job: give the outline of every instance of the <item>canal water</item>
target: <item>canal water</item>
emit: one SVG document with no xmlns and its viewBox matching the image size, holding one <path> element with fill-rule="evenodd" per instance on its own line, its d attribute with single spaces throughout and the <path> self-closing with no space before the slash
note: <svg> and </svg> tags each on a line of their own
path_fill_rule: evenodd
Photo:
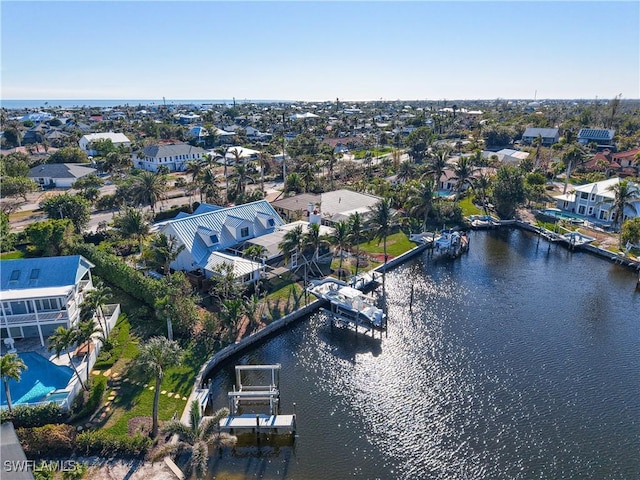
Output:
<svg viewBox="0 0 640 480">
<path fill-rule="evenodd" d="M 209 478 L 316 479 L 640 479 L 640 292 L 635 290 L 636 274 L 600 258 L 550 245 L 527 232 L 505 229 L 497 231 L 470 233 L 470 251 L 457 260 L 435 260 L 423 255 L 386 274 L 389 323 L 388 337 L 374 340 L 330 327 L 327 317 L 319 312 L 226 365 L 211 378 L 215 390 L 214 407 L 227 406 L 227 392 L 234 387 L 234 364 L 281 364 L 281 413 L 297 412 L 298 426 L 296 441 L 243 438 L 238 447 L 211 456 Z M 408 305 L 413 288 L 413 306 Z"/>
</svg>

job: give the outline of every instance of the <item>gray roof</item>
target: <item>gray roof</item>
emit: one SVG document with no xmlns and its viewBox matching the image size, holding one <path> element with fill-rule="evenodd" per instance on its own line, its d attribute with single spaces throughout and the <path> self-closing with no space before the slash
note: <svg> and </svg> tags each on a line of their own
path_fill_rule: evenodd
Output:
<svg viewBox="0 0 640 480">
<path fill-rule="evenodd" d="M 16 467 L 20 466 L 19 462 L 23 462 L 21 466 L 25 466 L 27 458 L 15 432 L 12 422 L 6 422 L 0 425 L 0 457 L 3 462 L 15 462 Z M 35 478 L 29 470 L 16 468 L 9 473 L 3 464 L 2 471 L 13 480 L 32 480 Z"/>
<path fill-rule="evenodd" d="M 29 258 L 0 261 L 0 290 L 4 291 L 67 286 L 74 285 L 80 280 L 93 265 L 86 259 L 79 255 L 69 256 L 34 258 Z"/>
<path fill-rule="evenodd" d="M 244 224 L 254 226 L 250 231 L 250 239 L 272 232 L 278 227 L 285 224 L 281 218 L 269 203 L 264 200 L 260 200 L 252 203 L 220 209 L 173 220 L 166 222 L 161 231 L 166 234 L 173 234 L 177 236 L 191 255 L 196 263 L 202 266 L 213 251 L 223 250 L 241 243 L 233 234 L 232 229 Z M 207 246 L 207 238 L 215 234 L 219 242 Z M 274 222 L 269 222 L 270 218 Z M 246 238 L 241 241 L 249 240 Z"/>
<path fill-rule="evenodd" d="M 523 134 L 523 137 L 537 137 L 539 134 L 543 138 L 554 138 L 558 135 L 559 129 L 557 128 L 544 128 L 528 127 Z"/>
<path fill-rule="evenodd" d="M 163 144 L 147 146 L 143 150 L 144 156 L 152 158 L 173 157 L 183 155 L 203 155 L 207 153 L 207 151 L 199 147 L 195 147 L 185 143 L 178 143 L 174 144 Z"/>
<path fill-rule="evenodd" d="M 333 216 L 340 213 L 349 212 L 364 208 L 370 208 L 381 201 L 381 197 L 363 193 L 343 189 L 330 192 L 322 193 L 321 198 L 321 211 L 323 217 Z"/>
<path fill-rule="evenodd" d="M 275 207 L 280 208 L 291 211 L 306 210 L 310 202 L 315 206 L 316 203 L 320 203 L 321 199 L 320 195 L 305 193 L 294 196 L 283 198 L 271 203 Z"/>
<path fill-rule="evenodd" d="M 42 177 L 63 179 L 64 178 L 76 179 L 96 173 L 96 169 L 79 164 L 71 163 L 66 163 L 64 164 L 44 164 L 31 168 L 29 173 L 27 176 L 30 178 L 40 178 Z"/>
</svg>

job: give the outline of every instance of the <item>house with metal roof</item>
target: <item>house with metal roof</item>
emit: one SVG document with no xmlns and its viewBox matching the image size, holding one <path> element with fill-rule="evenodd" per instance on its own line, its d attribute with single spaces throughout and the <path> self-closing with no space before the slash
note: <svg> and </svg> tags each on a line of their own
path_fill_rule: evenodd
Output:
<svg viewBox="0 0 640 480">
<path fill-rule="evenodd" d="M 132 154 L 133 167 L 155 172 L 162 166 L 167 167 L 170 172 L 181 172 L 186 170 L 188 161 L 195 161 L 204 159 L 207 151 L 200 147 L 190 145 L 182 142 L 177 143 L 159 144 L 147 146 L 140 152 L 136 152 Z"/>
<path fill-rule="evenodd" d="M 248 240 L 273 232 L 285 223 L 271 205 L 264 200 L 231 207 L 214 209 L 204 208 L 202 213 L 197 213 L 165 222 L 159 231 L 165 235 L 175 237 L 180 245 L 184 245 L 184 249 L 171 265 L 172 269 L 190 272 L 200 270 L 208 278 L 216 274 L 216 267 L 223 263 L 230 263 L 238 273 L 242 273 L 243 283 L 256 281 L 259 277 L 261 265 L 238 257 L 233 258 L 233 263 L 228 257 L 230 252 L 237 249 Z"/>
<path fill-rule="evenodd" d="M 550 146 L 554 144 L 559 142 L 559 128 L 542 128 L 528 127 L 523 134 L 521 142 L 525 144 L 530 144 L 534 142 L 536 138 L 541 137 L 543 146 Z"/>
<path fill-rule="evenodd" d="M 71 188 L 74 182 L 80 178 L 95 174 L 97 170 L 82 164 L 70 163 L 62 164 L 43 164 L 31 168 L 27 177 L 30 178 L 43 188 Z"/>
<path fill-rule="evenodd" d="M 0 333 L 3 339 L 39 337 L 41 344 L 45 346 L 45 339 L 53 333 L 58 326 L 69 328 L 76 325 L 79 320 L 80 308 L 85 292 L 93 288 L 91 270 L 94 265 L 80 255 L 70 256 L 0 260 Z"/>
<path fill-rule="evenodd" d="M 604 129 L 581 128 L 578 134 L 577 141 L 584 146 L 594 142 L 600 148 L 608 147 L 609 148 L 613 147 L 613 141 L 616 130 Z"/>
</svg>

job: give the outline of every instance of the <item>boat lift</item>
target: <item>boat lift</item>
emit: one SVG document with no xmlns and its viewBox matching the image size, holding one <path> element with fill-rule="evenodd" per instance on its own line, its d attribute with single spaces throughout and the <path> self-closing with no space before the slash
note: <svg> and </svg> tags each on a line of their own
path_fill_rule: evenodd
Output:
<svg viewBox="0 0 640 480">
<path fill-rule="evenodd" d="M 235 366 L 236 380 L 233 391 L 228 392 L 229 408 L 230 414 L 233 416 L 237 415 L 242 404 L 264 404 L 268 402 L 270 415 L 278 415 L 280 391 L 279 386 L 280 372 L 281 364 L 274 364 L 272 365 L 239 365 Z M 242 383 L 242 373 L 252 371 L 270 371 L 270 383 L 267 385 L 247 385 Z"/>
</svg>

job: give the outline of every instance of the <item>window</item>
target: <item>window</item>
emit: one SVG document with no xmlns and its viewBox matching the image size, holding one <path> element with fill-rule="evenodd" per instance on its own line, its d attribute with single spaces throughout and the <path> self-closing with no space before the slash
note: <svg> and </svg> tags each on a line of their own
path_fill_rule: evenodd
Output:
<svg viewBox="0 0 640 480">
<path fill-rule="evenodd" d="M 19 280 L 21 271 L 19 270 L 13 270 L 10 277 L 10 281 L 17 281 Z"/>
<path fill-rule="evenodd" d="M 243 227 L 242 229 L 241 227 L 240 234 L 241 238 L 244 238 L 249 236 L 249 228 L 247 227 Z"/>
<path fill-rule="evenodd" d="M 210 236 L 210 239 L 213 244 L 215 244 L 219 243 L 219 239 L 217 234 L 214 234 Z"/>
<path fill-rule="evenodd" d="M 588 209 L 588 215 L 592 215 L 593 213 L 593 208 L 591 205 Z"/>
<path fill-rule="evenodd" d="M 274 227 L 275 225 L 275 220 L 273 218 L 269 218 L 267 223 L 269 227 Z"/>
<path fill-rule="evenodd" d="M 52 298 L 50 299 L 39 299 L 35 301 L 37 310 L 40 311 L 54 311 L 58 310 L 58 302 L 56 298 Z"/>
<path fill-rule="evenodd" d="M 30 280 L 34 280 L 38 279 L 40 271 L 39 267 L 31 270 L 30 279 Z"/>
<path fill-rule="evenodd" d="M 579 214 L 584 215 L 585 211 L 585 206 L 580 206 L 578 212 Z"/>
<path fill-rule="evenodd" d="M 587 192 L 581 192 L 580 197 L 580 198 L 584 199 L 588 199 L 589 195 Z"/>
</svg>

